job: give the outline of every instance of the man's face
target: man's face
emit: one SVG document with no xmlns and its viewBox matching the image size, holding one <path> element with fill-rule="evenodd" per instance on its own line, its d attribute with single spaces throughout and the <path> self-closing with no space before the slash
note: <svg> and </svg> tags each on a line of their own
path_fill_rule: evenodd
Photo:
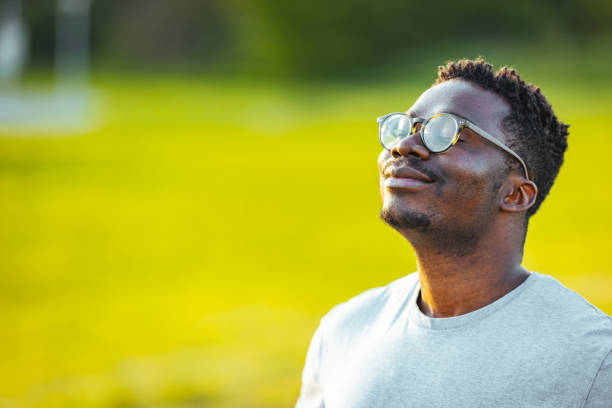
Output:
<svg viewBox="0 0 612 408">
<path fill-rule="evenodd" d="M 469 129 L 463 129 L 459 141 L 445 153 L 430 153 L 422 143 L 419 132 L 400 141 L 391 151 L 383 150 L 378 159 L 381 195 L 383 200 L 381 218 L 402 233 L 410 234 L 414 232 L 434 234 L 453 243 L 457 240 L 469 242 L 477 241 L 480 231 L 487 226 L 499 211 L 502 183 L 508 172 L 506 153 Z M 458 80 L 452 80 L 437 85 L 424 92 L 407 112 L 415 117 L 428 118 L 439 113 L 451 113 L 467 119 L 503 142 L 507 142 L 502 126 L 502 121 L 510 112 L 509 107 L 502 98 L 469 82 Z M 415 174 L 414 169 L 424 175 Z"/>
</svg>

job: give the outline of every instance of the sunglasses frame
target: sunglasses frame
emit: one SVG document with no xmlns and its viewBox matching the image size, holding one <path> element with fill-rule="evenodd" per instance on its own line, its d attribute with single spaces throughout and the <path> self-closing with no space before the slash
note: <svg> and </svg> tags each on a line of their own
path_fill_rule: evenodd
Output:
<svg viewBox="0 0 612 408">
<path fill-rule="evenodd" d="M 455 145 L 459 138 L 461 131 L 465 128 L 469 128 L 477 134 L 495 145 L 511 155 L 519 161 L 524 171 L 526 179 L 530 179 L 527 167 L 525 163 L 520 156 L 500 141 L 491 135 L 468 120 L 457 115 L 449 113 L 441 113 L 434 115 L 427 119 L 421 118 L 416 118 L 402 112 L 391 112 L 376 119 L 379 124 L 379 139 L 383 147 L 390 151 L 396 143 L 402 139 L 397 140 L 395 144 L 389 147 L 384 144 L 382 140 L 382 128 L 385 121 L 392 116 L 397 115 L 401 115 L 409 120 L 411 126 L 409 136 L 415 133 L 417 123 L 422 123 L 421 130 L 425 128 L 430 121 L 436 117 L 447 116 L 454 120 L 456 127 L 455 135 L 450 143 L 445 149 L 438 151 L 431 149 L 424 138 L 422 130 L 419 132 L 421 140 L 425 147 L 433 153 L 443 153 L 449 150 Z"/>
</svg>

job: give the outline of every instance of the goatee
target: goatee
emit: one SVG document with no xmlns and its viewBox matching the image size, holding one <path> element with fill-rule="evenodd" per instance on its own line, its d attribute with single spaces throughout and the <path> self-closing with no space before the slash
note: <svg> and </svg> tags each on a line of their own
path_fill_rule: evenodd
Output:
<svg viewBox="0 0 612 408">
<path fill-rule="evenodd" d="M 379 218 L 395 229 L 399 230 L 406 229 L 411 229 L 418 230 L 422 232 L 426 232 L 429 230 L 431 223 L 431 216 L 422 213 L 418 213 L 410 211 L 404 211 L 400 213 L 393 211 L 385 207 L 379 213 Z"/>
</svg>

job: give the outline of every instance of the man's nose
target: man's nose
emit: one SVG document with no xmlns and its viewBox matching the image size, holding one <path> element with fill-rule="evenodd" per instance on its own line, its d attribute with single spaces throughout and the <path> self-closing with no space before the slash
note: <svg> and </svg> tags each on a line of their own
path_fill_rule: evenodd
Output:
<svg viewBox="0 0 612 408">
<path fill-rule="evenodd" d="M 431 153 L 423 144 L 419 130 L 413 134 L 406 137 L 402 139 L 391 148 L 390 154 L 395 158 L 405 157 L 409 155 L 414 155 L 424 160 L 428 159 Z"/>
</svg>

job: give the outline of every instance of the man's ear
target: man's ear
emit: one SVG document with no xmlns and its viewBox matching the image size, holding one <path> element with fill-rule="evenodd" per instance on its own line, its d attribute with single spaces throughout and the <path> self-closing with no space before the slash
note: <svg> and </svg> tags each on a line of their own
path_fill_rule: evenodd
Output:
<svg viewBox="0 0 612 408">
<path fill-rule="evenodd" d="M 537 196 L 537 186 L 532 181 L 525 178 L 525 177 L 516 175 L 509 177 L 505 186 L 503 189 L 504 193 L 500 207 L 502 211 L 515 212 L 523 212 L 528 210 L 535 203 Z"/>
</svg>

